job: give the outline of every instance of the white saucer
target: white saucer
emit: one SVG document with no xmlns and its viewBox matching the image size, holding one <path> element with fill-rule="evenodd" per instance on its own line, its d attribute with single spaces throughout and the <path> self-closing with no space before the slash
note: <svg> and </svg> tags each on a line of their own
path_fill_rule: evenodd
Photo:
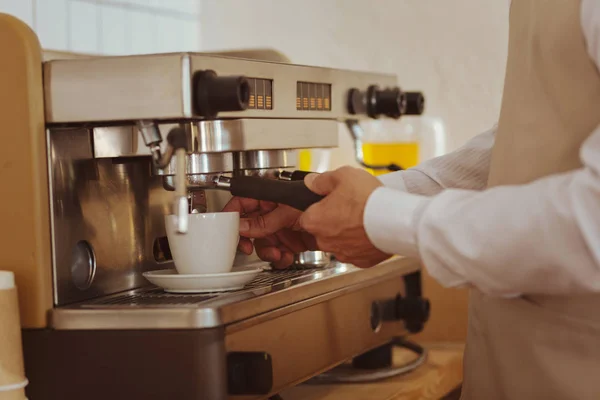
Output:
<svg viewBox="0 0 600 400">
<path fill-rule="evenodd" d="M 228 291 L 241 289 L 247 284 L 251 282 L 263 269 L 255 266 L 247 266 L 245 267 L 234 268 L 231 272 L 211 274 L 178 274 L 175 269 L 169 269 L 153 271 L 143 273 L 143 276 L 152 283 L 162 288 L 167 292 L 174 293 L 203 293 Z"/>
</svg>

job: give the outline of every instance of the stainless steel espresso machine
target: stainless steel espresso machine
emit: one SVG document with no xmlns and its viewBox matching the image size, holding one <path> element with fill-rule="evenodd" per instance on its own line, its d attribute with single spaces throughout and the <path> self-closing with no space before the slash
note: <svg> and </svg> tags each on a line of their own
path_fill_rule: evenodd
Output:
<svg viewBox="0 0 600 400">
<path fill-rule="evenodd" d="M 33 399 L 265 399 L 413 332 L 421 330 L 428 317 L 429 305 L 421 296 L 419 263 L 398 257 L 366 270 L 328 259 L 307 267 L 275 271 L 266 265 L 256 279 L 240 291 L 194 294 L 169 294 L 145 281 L 142 272 L 173 267 L 164 225 L 164 214 L 177 214 L 179 233 L 186 234 L 188 214 L 205 211 L 232 194 L 274 201 L 304 209 L 320 199 L 303 185 L 303 171 L 296 171 L 294 152 L 301 149 L 337 147 L 338 124 L 345 123 L 359 140 L 361 120 L 383 117 L 398 118 L 407 113 L 419 114 L 422 110 L 422 95 L 399 90 L 395 76 L 297 65 L 221 55 L 185 53 L 114 57 L 87 57 L 44 61 L 36 37 L 10 17 L 0 15 L 0 33 L 6 32 L 0 50 L 16 54 L 5 65 L 0 84 L 9 87 L 16 80 L 24 95 L 0 95 L 1 115 L 14 136 L 14 156 L 5 148 L 0 155 L 7 158 L 1 177 L 15 189 L 1 215 L 6 223 L 22 221 L 24 226 L 2 236 L 3 269 L 15 270 L 20 294 L 28 398 Z"/>
</svg>

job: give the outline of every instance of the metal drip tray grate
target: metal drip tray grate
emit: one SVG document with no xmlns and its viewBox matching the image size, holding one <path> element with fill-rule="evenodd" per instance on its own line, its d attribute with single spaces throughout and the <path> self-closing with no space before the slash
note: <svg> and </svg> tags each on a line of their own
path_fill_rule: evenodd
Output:
<svg viewBox="0 0 600 400">
<path fill-rule="evenodd" d="M 85 306 L 94 308 L 98 307 L 115 306 L 181 306 L 198 304 L 216 297 L 214 294 L 183 295 L 166 293 L 161 289 L 150 289 L 127 294 L 123 294 L 113 297 L 100 299 L 86 304 Z"/>
<path fill-rule="evenodd" d="M 271 286 L 291 280 L 314 275 L 315 271 L 320 271 L 322 268 L 316 269 L 296 269 L 274 270 L 265 271 L 261 273 L 243 289 L 240 290 L 254 289 Z"/>
<path fill-rule="evenodd" d="M 234 291 L 197 294 L 176 294 L 168 293 L 159 288 L 141 289 L 90 301 L 80 305 L 85 308 L 130 307 L 138 307 L 142 306 L 149 307 L 156 306 L 161 307 L 180 306 L 195 306 L 199 304 L 216 298 L 246 291 L 272 287 L 284 284 L 289 287 L 296 281 L 302 282 L 321 278 L 324 272 L 328 270 L 333 274 L 336 268 L 316 268 L 314 269 L 297 269 L 275 270 L 266 270 L 258 274 L 256 278 L 242 289 Z"/>
</svg>

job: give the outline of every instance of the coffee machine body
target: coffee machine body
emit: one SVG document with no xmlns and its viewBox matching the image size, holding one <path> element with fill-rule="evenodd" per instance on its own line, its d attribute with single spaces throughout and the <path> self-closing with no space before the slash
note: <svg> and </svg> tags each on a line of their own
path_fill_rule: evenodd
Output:
<svg viewBox="0 0 600 400">
<path fill-rule="evenodd" d="M 0 14 L 0 51 L 13 55 L 5 60 L 0 78 L 0 115 L 4 124 L 0 134 L 6 146 L 0 147 L 0 173 L 8 193 L 0 212 L 7 228 L 0 232 L 0 268 L 14 271 L 19 289 L 29 398 L 94 399 L 116 398 L 185 399 L 265 398 L 333 367 L 357 355 L 421 328 L 429 309 L 408 318 L 387 311 L 405 298 L 421 299 L 418 262 L 396 257 L 366 271 L 334 260 L 313 267 L 276 271 L 263 262 L 259 276 L 242 290 L 174 295 L 152 285 L 142 276 L 145 271 L 174 268 L 164 227 L 164 215 L 176 215 L 180 234 L 186 234 L 188 215 L 196 212 L 217 211 L 232 193 L 249 189 L 258 199 L 277 200 L 288 188 L 299 196 L 283 196 L 300 208 L 297 198 L 313 201 L 300 180 L 286 187 L 295 171 L 296 150 L 338 146 L 338 124 L 345 123 L 356 132 L 361 120 L 383 116 L 396 118 L 409 109 L 393 75 L 295 65 L 283 62 L 249 59 L 240 54 L 183 53 L 114 57 L 44 56 L 36 36 L 19 20 Z M 239 257 L 238 264 L 254 261 Z"/>
</svg>

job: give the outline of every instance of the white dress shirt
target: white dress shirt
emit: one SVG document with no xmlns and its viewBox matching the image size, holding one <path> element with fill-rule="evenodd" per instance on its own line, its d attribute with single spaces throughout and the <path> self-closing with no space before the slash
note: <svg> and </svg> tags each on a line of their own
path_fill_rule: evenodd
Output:
<svg viewBox="0 0 600 400">
<path fill-rule="evenodd" d="M 486 189 L 491 153 L 496 127 L 472 139 L 455 152 L 427 161 L 414 168 L 381 176 L 384 187 L 377 188 L 368 199 L 364 215 L 364 224 L 368 237 L 376 247 L 387 253 L 420 258 L 430 274 L 443 285 L 449 287 L 474 286 L 486 294 L 509 297 L 525 294 L 600 293 L 600 127 L 595 129 L 579 150 L 583 168 L 566 173 L 546 177 L 525 185 L 502 186 Z M 600 67 L 600 0 L 581 0 L 581 23 L 589 56 Z"/>
</svg>

